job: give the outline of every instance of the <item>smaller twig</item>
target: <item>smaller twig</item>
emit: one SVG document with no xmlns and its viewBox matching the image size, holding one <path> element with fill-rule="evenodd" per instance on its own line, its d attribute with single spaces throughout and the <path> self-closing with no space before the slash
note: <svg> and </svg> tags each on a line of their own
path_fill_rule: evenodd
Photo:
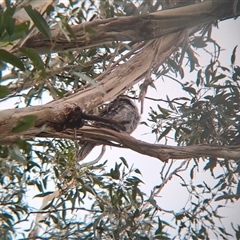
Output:
<svg viewBox="0 0 240 240">
<path fill-rule="evenodd" d="M 163 184 L 157 185 L 159 186 L 154 187 L 154 191 L 152 193 L 151 197 L 153 198 L 160 193 L 160 192 L 167 183 L 173 176 L 174 175 L 178 174 L 176 173 L 182 171 L 182 167 L 189 161 L 183 161 L 175 170 L 168 175 L 168 177 L 165 177 L 165 178 L 162 183 Z"/>
<path fill-rule="evenodd" d="M 149 68 L 148 73 L 147 71 L 146 77 L 142 85 L 141 86 L 141 90 L 139 96 L 139 100 L 141 103 L 141 109 L 140 111 L 142 115 L 143 112 L 144 100 L 146 96 L 148 88 L 148 87 L 153 81 L 153 79 L 151 77 L 151 68 Z"/>
<path fill-rule="evenodd" d="M 163 176 L 165 167 L 167 166 L 167 163 L 165 162 L 163 167 L 160 173 L 161 175 L 162 181 L 166 178 L 174 162 L 172 159 L 170 162 L 170 164 L 168 164 L 168 168 L 166 174 L 165 172 L 165 176 Z"/>
<path fill-rule="evenodd" d="M 74 209 L 70 208 L 67 208 L 63 209 L 58 209 L 50 210 L 46 210 L 32 211 L 28 213 L 28 217 L 31 214 L 41 214 L 52 213 L 61 211 L 66 210 L 71 210 L 71 211 Z M 74 210 L 83 210 L 89 212 L 93 212 L 95 213 L 100 212 L 102 211 L 96 210 L 88 209 L 80 207 L 75 207 Z"/>
</svg>

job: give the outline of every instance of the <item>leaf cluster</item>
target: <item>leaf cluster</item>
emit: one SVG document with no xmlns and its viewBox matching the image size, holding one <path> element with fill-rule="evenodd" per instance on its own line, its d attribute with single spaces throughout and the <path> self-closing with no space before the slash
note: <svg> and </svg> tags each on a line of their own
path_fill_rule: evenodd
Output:
<svg viewBox="0 0 240 240">
<path fill-rule="evenodd" d="M 45 213 L 45 218 L 41 220 L 42 232 L 40 232 L 38 238 L 66 239 L 170 239 L 169 229 L 176 227 L 177 232 L 172 239 L 208 239 L 212 228 L 216 236 L 227 240 L 230 235 L 224 227 L 216 223 L 221 217 L 217 211 L 223 207 L 222 202 L 235 202 L 240 197 L 240 165 L 238 160 L 204 158 L 204 170 L 210 172 L 217 182 L 213 188 L 205 182 L 193 185 L 192 181 L 200 167 L 197 159 L 193 159 L 194 164 L 189 167 L 190 183 L 181 178 L 183 187 L 189 194 L 189 202 L 180 210 L 163 210 L 157 201 L 160 191 L 177 172 L 170 174 L 170 166 L 160 185 L 153 188 L 150 196 L 142 192 L 141 187 L 142 182 L 139 170 L 129 166 L 126 159 L 120 157 L 120 163 L 109 169 L 106 162 L 87 167 L 76 163 L 77 143 L 64 139 L 30 139 L 24 140 L 20 139 L 11 146 L 0 146 L 0 235 L 5 239 L 12 239 L 18 235 L 25 239 L 30 229 L 24 229 L 27 233 L 19 230 L 19 224 L 29 222 L 30 217 L 37 213 Z M 153 70 L 152 78 L 158 80 L 162 78 L 172 80 L 179 83 L 185 95 L 171 99 L 166 95 L 166 100 L 158 99 L 157 108 L 151 107 L 148 119 L 145 123 L 156 136 L 157 141 L 172 139 L 179 145 L 208 144 L 239 146 L 239 89 L 240 69 L 236 62 L 236 46 L 231 57 L 231 68 L 223 66 L 219 63 L 217 50 L 209 65 L 203 68 L 199 66 L 198 58 L 193 49 L 205 49 L 211 43 L 218 49 L 218 45 L 210 38 L 211 26 L 197 36 L 190 36 L 189 47 L 183 46 L 178 48 L 162 66 Z M 0 98 L 4 100 L 19 97 L 18 108 L 23 101 L 26 106 L 31 106 L 34 100 L 41 100 L 46 92 L 52 99 L 59 99 L 90 85 L 90 79 L 94 79 L 125 54 L 122 63 L 132 57 L 126 54 L 135 43 L 123 43 L 115 41 L 101 46 L 40 56 L 34 49 L 24 48 L 19 49 L 23 55 L 19 58 L 5 50 L 0 49 L 0 73 L 12 64 L 11 73 L 5 78 L 1 75 Z M 40 13 L 30 7 L 25 9 L 38 31 L 43 35 L 51 38 L 50 27 L 58 22 L 67 36 L 75 37 L 70 25 L 91 21 L 100 16 L 107 18 L 139 15 L 155 11 L 174 7 L 173 1 L 121 1 L 101 1 L 100 5 L 95 1 L 70 1 L 69 6 L 59 2 L 55 9 L 51 6 L 47 9 L 48 21 Z M 10 5 L 0 12 L 0 46 L 9 45 L 18 40 L 30 30 L 27 22 L 17 25 L 13 17 L 16 9 Z M 51 200 L 43 209 L 39 210 L 30 205 L 26 199 L 27 191 L 37 189 L 38 193 L 35 197 L 43 198 L 52 194 L 56 190 L 49 188 L 53 182 L 61 195 Z M 15 128 L 15 132 L 20 132 L 32 126 L 35 119 L 30 114 L 30 118 L 22 119 Z M 196 72 L 196 80 L 184 80 L 186 68 L 181 67 L 185 62 L 191 72 Z M 135 96 L 141 86 L 127 90 L 128 96 Z M 175 220 L 170 223 L 164 219 L 168 213 Z M 179 6 L 196 2 L 194 1 L 179 1 Z M 223 173 L 215 176 L 216 167 L 220 167 Z M 94 30 L 86 27 L 86 32 L 94 35 Z M 215 207 L 211 206 L 213 202 L 220 203 Z M 150 86 L 155 88 L 154 80 Z M 234 228 L 237 235 L 240 231 Z M 183 80 L 178 80 L 179 75 Z M 164 107 L 160 102 L 165 102 Z"/>
</svg>

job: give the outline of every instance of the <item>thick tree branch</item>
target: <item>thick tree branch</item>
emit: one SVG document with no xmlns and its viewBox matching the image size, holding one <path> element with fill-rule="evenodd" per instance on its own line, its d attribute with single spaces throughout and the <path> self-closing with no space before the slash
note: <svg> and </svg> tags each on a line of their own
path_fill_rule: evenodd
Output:
<svg viewBox="0 0 240 240">
<path fill-rule="evenodd" d="M 86 126 L 82 128 L 75 131 L 68 129 L 63 132 L 56 132 L 51 128 L 46 128 L 41 132 L 39 134 L 39 129 L 31 130 L 27 131 L 25 135 L 28 139 L 35 136 L 41 137 L 62 138 L 66 138 L 74 140 L 81 139 L 98 142 L 100 144 L 127 148 L 144 155 L 150 156 L 158 159 L 164 162 L 170 159 L 177 159 L 182 160 L 194 158 L 205 157 L 223 158 L 237 160 L 240 158 L 240 146 L 229 146 L 211 145 L 203 144 L 199 145 L 183 146 L 171 146 L 160 144 L 152 144 L 136 139 L 129 135 L 123 132 L 119 132 L 109 129 Z M 0 139 L 0 144 L 4 144 L 16 141 L 17 139 L 17 135 L 15 138 L 11 137 L 7 137 L 4 139 Z"/>
<path fill-rule="evenodd" d="M 78 107 L 84 111 L 88 111 L 110 99 L 114 98 L 142 79 L 151 66 L 160 65 L 166 60 L 175 49 L 176 47 L 180 45 L 183 39 L 184 35 L 183 33 L 174 33 L 161 39 L 149 41 L 144 47 L 143 49 L 136 54 L 127 62 L 118 66 L 116 69 L 115 66 L 111 67 L 105 72 L 95 79 L 106 94 L 104 94 L 95 87 L 91 86 L 76 93 L 68 97 L 57 100 L 41 106 L 24 108 L 12 109 L 1 111 L 0 118 L 0 130 L 2 138 L 13 136 L 17 136 L 12 134 L 12 129 L 22 117 L 29 115 L 33 115 L 37 117 L 37 120 L 34 126 L 39 128 L 48 126 L 61 127 L 65 120 L 69 112 L 74 111 L 74 109 Z M 26 132 L 21 132 L 20 136 L 24 136 Z M 40 128 L 37 133 L 41 132 Z"/>
<path fill-rule="evenodd" d="M 86 127 L 82 128 L 77 131 L 83 138 L 88 138 L 99 141 L 105 143 L 107 141 L 119 143 L 123 147 L 131 149 L 139 153 L 156 158 L 160 159 L 162 161 L 166 161 L 169 159 L 183 159 L 205 157 L 210 157 L 232 159 L 239 159 L 240 153 L 240 146 L 223 146 L 204 144 L 199 145 L 183 146 L 171 146 L 160 144 L 152 144 L 136 139 L 129 135 L 125 133 L 120 133 L 109 129 Z"/>
<path fill-rule="evenodd" d="M 32 48 L 40 54 L 64 51 L 79 48 L 88 48 L 94 46 L 99 46 L 108 42 L 117 41 L 130 41 L 139 42 L 159 38 L 168 34 L 181 31 L 198 25 L 203 25 L 224 18 L 224 19 L 236 16 L 240 13 L 239 6 L 235 7 L 237 1 L 222 1 L 211 0 L 200 3 L 168 10 L 160 11 L 144 15 L 96 20 L 71 27 L 75 34 L 75 38 L 72 37 L 71 41 L 67 41 L 65 35 L 69 33 L 63 33 L 61 29 L 56 25 L 51 29 L 52 39 L 47 39 L 40 33 L 30 38 L 25 42 L 24 47 Z M 14 53 L 21 54 L 17 49 Z"/>
</svg>

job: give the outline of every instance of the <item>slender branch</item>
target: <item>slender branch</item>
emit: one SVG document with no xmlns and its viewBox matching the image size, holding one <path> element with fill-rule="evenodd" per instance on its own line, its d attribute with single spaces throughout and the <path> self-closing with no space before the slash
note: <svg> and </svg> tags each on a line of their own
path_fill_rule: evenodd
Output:
<svg viewBox="0 0 240 240">
<path fill-rule="evenodd" d="M 31 214 L 44 214 L 49 213 L 47 214 L 61 211 L 69 210 L 72 211 L 73 209 L 71 208 L 65 208 L 63 209 L 58 209 L 48 210 L 44 210 L 32 211 L 28 213 L 28 217 Z M 96 210 L 88 209 L 81 207 L 74 207 L 74 211 L 75 210 L 83 210 L 89 212 L 97 213 L 99 212 L 103 212 L 99 210 Z M 28 218 L 27 216 L 26 220 Z"/>
<path fill-rule="evenodd" d="M 99 144 L 108 145 L 119 147 L 129 148 L 138 153 L 153 157 L 165 162 L 171 159 L 179 159 L 177 160 L 205 157 L 209 157 L 231 159 L 236 161 L 239 160 L 240 152 L 240 145 L 233 145 L 227 146 L 204 144 L 195 145 L 187 146 L 172 146 L 160 144 L 153 144 L 138 140 L 134 138 L 128 134 L 123 132 L 118 132 L 110 129 L 93 127 L 91 126 L 86 126 L 80 129 L 75 130 L 76 134 L 74 134 L 74 130 L 68 129 L 62 132 L 57 132 L 52 129 L 53 128 L 47 127 L 40 133 L 38 128 L 25 132 L 25 138 L 30 138 L 37 135 L 38 137 L 65 138 L 75 140 L 86 140 L 98 142 Z M 0 144 L 16 141 L 19 138 L 10 136 L 0 140 Z"/>
</svg>

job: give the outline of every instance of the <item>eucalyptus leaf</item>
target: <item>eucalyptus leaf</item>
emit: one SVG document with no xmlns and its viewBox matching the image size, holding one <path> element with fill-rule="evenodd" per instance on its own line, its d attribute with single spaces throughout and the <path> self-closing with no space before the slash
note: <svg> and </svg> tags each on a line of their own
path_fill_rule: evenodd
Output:
<svg viewBox="0 0 240 240">
<path fill-rule="evenodd" d="M 3 49 L 0 49 L 0 60 L 1 60 L 5 62 L 9 63 L 14 66 L 18 68 L 23 71 L 25 70 L 25 68 L 22 62 L 19 58 L 14 55 Z"/>
<path fill-rule="evenodd" d="M 0 98 L 3 98 L 6 97 L 9 93 L 10 95 L 10 91 L 8 87 L 6 86 L 0 86 Z"/>
<path fill-rule="evenodd" d="M 37 69 L 41 71 L 43 77 L 47 76 L 46 75 L 45 65 L 44 64 L 41 58 L 38 53 L 34 50 L 29 48 L 20 48 L 20 51 L 31 60 L 33 64 L 36 68 Z"/>
<path fill-rule="evenodd" d="M 46 21 L 43 17 L 37 10 L 33 9 L 31 5 L 27 5 L 29 6 L 24 7 L 25 10 L 34 23 L 35 25 L 44 36 L 48 38 L 51 38 L 51 32 L 49 27 Z"/>
</svg>

